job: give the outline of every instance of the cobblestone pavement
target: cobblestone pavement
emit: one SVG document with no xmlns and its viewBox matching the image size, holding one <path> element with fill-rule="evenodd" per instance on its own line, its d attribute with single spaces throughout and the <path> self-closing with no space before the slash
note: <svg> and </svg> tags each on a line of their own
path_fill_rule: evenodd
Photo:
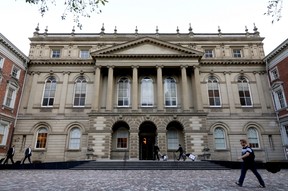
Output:
<svg viewBox="0 0 288 191">
<path fill-rule="evenodd" d="M 286 169 L 274 174 L 264 170 L 259 170 L 259 172 L 263 178 L 266 184 L 266 188 L 258 188 L 259 183 L 251 171 L 248 171 L 243 187 L 239 187 L 234 183 L 239 177 L 240 173 L 240 169 L 234 170 L 118 170 L 114 171 L 110 170 L 27 170 L 0 170 L 0 190 L 3 191 L 29 191 L 45 191 L 64 190 L 75 191 L 133 191 L 181 191 L 185 190 L 190 191 L 245 191 L 269 190 L 278 191 L 288 191 L 288 186 L 287 178 L 288 176 L 288 170 Z"/>
</svg>

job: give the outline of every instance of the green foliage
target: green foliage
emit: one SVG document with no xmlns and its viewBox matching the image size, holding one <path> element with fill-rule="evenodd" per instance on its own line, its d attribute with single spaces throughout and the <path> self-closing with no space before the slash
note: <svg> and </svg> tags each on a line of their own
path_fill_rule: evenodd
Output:
<svg viewBox="0 0 288 191">
<path fill-rule="evenodd" d="M 86 17 L 90 18 L 92 13 L 97 12 L 98 14 L 102 12 L 99 8 L 99 4 L 105 6 L 108 1 L 109 0 L 64 0 L 64 4 L 65 8 L 62 15 L 61 14 L 61 19 L 64 20 L 67 18 L 68 14 L 72 14 L 73 16 L 73 20 L 77 27 L 81 29 L 83 27 L 80 20 L 80 17 Z M 52 5 L 56 6 L 56 0 L 26 0 L 26 3 L 34 4 L 39 6 L 39 11 L 42 16 L 46 15 L 44 14 L 49 11 L 49 7 Z M 58 1 L 57 3 L 59 3 L 59 0 Z"/>
<path fill-rule="evenodd" d="M 268 1 L 267 12 L 263 14 L 266 15 L 273 17 L 272 18 L 272 22 L 273 24 L 275 20 L 278 21 L 280 20 L 282 16 L 281 17 L 282 8 L 283 0 L 271 0 L 273 1 Z"/>
</svg>

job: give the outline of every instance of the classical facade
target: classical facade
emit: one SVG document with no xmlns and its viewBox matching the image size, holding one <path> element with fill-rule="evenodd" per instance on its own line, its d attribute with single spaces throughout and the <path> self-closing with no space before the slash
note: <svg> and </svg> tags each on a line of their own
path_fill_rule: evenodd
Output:
<svg viewBox="0 0 288 191">
<path fill-rule="evenodd" d="M 288 159 L 288 109 L 287 105 L 288 101 L 288 48 L 288 39 L 287 39 L 277 47 L 263 59 L 266 63 L 269 77 L 270 87 L 271 92 L 274 103 L 275 110 L 278 117 L 279 124 L 282 137 L 284 151 L 287 159 Z"/>
<path fill-rule="evenodd" d="M 191 26 L 187 33 L 170 33 L 160 34 L 157 28 L 155 33 L 134 33 L 112 33 L 105 33 L 104 26 L 99 33 L 68 33 L 39 33 L 38 26 L 31 39 L 30 60 L 27 79 L 14 136 L 20 159 L 25 146 L 33 145 L 33 161 L 63 161 L 92 159 L 153 160 L 153 145 L 158 144 L 162 153 L 166 153 L 171 160 L 180 143 L 187 153 L 193 153 L 200 158 L 219 160 L 237 160 L 240 150 L 239 139 L 247 138 L 254 149 L 258 160 L 266 161 L 284 158 L 280 134 L 267 80 L 262 39 L 255 27 L 253 32 L 235 33 L 222 33 L 220 29 L 215 33 L 193 33 Z"/>
<path fill-rule="evenodd" d="M 0 158 L 5 156 L 12 142 L 12 137 L 17 120 L 17 116 L 19 104 L 19 102 L 21 99 L 22 91 L 27 68 L 27 63 L 29 62 L 29 58 L 23 53 L 4 36 L 0 32 L 0 105 L 1 103 L 0 112 Z"/>
</svg>

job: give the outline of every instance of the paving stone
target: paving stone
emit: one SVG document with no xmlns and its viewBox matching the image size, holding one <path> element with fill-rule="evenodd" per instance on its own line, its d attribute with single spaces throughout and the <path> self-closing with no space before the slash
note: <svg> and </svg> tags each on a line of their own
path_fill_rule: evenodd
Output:
<svg viewBox="0 0 288 191">
<path fill-rule="evenodd" d="M 262 169 L 258 170 L 266 184 L 266 188 L 258 188 L 259 183 L 251 171 L 248 170 L 243 187 L 238 187 L 235 183 L 238 179 L 240 175 L 240 169 L 236 170 L 114 170 L 41 170 L 0 170 L 0 190 L 3 191 L 55 191 L 59 190 L 64 191 L 146 191 L 195 191 L 239 191 L 237 190 L 246 191 L 270 190 L 277 191 L 288 191 L 288 186 L 287 181 L 288 173 L 288 169 L 283 169 L 279 172 L 274 174 Z"/>
</svg>

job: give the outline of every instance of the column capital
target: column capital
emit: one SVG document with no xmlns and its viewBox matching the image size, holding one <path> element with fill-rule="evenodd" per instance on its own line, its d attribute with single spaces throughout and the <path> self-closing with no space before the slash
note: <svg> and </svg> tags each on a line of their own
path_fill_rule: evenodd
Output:
<svg viewBox="0 0 288 191">
<path fill-rule="evenodd" d="M 108 65 L 107 67 L 108 69 L 112 68 L 112 69 L 116 66 L 112 65 Z"/>
<path fill-rule="evenodd" d="M 97 69 L 98 68 L 99 69 L 103 66 L 99 65 L 95 65 L 94 68 Z"/>
<path fill-rule="evenodd" d="M 64 71 L 62 72 L 64 76 L 66 74 L 69 75 L 72 73 L 70 71 Z"/>
<path fill-rule="evenodd" d="M 134 68 L 138 69 L 139 67 L 139 65 L 132 65 L 131 68 L 133 68 L 134 70 Z"/>
<path fill-rule="evenodd" d="M 226 74 L 231 75 L 231 71 L 224 71 L 223 74 L 226 75 Z"/>
<path fill-rule="evenodd" d="M 164 68 L 164 66 L 162 65 L 156 65 L 157 70 L 159 68 Z"/>
<path fill-rule="evenodd" d="M 180 66 L 181 69 L 186 68 L 184 69 L 188 68 L 188 65 L 180 65 Z"/>
</svg>

